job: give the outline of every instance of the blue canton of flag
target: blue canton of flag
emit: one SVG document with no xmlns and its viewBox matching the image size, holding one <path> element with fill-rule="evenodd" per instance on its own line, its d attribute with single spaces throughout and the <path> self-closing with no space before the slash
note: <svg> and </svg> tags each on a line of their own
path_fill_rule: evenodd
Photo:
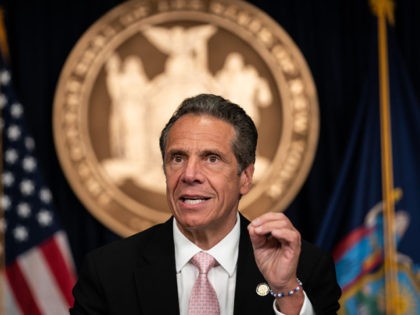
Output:
<svg viewBox="0 0 420 315">
<path fill-rule="evenodd" d="M 71 291 L 75 281 L 75 276 L 73 264 L 65 233 L 62 231 L 52 203 L 52 195 L 49 189 L 44 184 L 35 154 L 35 144 L 33 139 L 28 133 L 25 127 L 23 106 L 16 100 L 11 84 L 11 76 L 2 58 L 0 58 L 0 105 L 2 113 L 1 125 L 3 140 L 3 171 L 2 175 L 3 193 L 1 197 L 1 205 L 4 212 L 5 221 L 3 227 L 5 231 L 6 246 L 5 253 L 6 266 L 1 276 L 5 301 L 6 314 L 18 315 L 23 314 L 49 314 L 53 315 L 68 314 L 69 307 L 73 302 Z"/>
</svg>

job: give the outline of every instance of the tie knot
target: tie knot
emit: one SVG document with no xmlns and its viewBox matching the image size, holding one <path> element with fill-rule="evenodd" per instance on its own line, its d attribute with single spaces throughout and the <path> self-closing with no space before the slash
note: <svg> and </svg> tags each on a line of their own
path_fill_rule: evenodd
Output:
<svg viewBox="0 0 420 315">
<path fill-rule="evenodd" d="M 191 263 L 198 268 L 200 273 L 202 273 L 207 274 L 209 270 L 213 267 L 217 266 L 218 264 L 214 257 L 204 252 L 200 252 L 191 258 Z"/>
</svg>

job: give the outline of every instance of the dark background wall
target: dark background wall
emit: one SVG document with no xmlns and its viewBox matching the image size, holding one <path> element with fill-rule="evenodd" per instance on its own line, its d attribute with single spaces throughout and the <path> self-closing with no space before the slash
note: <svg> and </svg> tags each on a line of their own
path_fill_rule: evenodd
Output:
<svg viewBox="0 0 420 315">
<path fill-rule="evenodd" d="M 321 125 L 318 149 L 311 171 L 301 191 L 286 211 L 306 239 L 314 241 L 336 182 L 351 129 L 356 106 L 361 96 L 361 89 L 367 77 L 369 53 L 373 47 L 372 31 L 376 26 L 376 19 L 371 13 L 368 0 L 343 1 L 339 0 L 269 0 L 265 1 L 249 1 L 267 13 L 281 25 L 300 48 L 312 72 L 319 98 Z M 121 1 L 104 0 L 42 1 L 12 0 L 4 2 L 10 53 L 10 62 L 16 92 L 25 109 L 30 130 L 35 137 L 40 165 L 44 172 L 45 178 L 52 191 L 56 206 L 69 237 L 75 261 L 78 267 L 86 252 L 118 237 L 95 219 L 81 204 L 70 188 L 59 165 L 53 141 L 52 128 L 52 110 L 54 93 L 59 75 L 69 53 L 80 37 L 95 21 Z M 420 96 L 420 0 L 401 0 L 395 2 L 395 33 L 400 53 L 414 87 L 418 101 Z"/>
</svg>

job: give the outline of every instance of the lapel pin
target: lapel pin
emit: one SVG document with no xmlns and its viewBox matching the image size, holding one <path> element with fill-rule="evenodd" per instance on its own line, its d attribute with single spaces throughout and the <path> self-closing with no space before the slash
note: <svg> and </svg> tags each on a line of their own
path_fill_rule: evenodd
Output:
<svg viewBox="0 0 420 315">
<path fill-rule="evenodd" d="M 267 283 L 261 283 L 257 285 L 256 289 L 256 293 L 260 296 L 266 296 L 269 292 L 269 287 Z"/>
</svg>

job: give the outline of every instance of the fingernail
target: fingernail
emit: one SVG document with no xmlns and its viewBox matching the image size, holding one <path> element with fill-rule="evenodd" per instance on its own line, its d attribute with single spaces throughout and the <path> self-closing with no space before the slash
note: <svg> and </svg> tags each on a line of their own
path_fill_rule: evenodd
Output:
<svg viewBox="0 0 420 315">
<path fill-rule="evenodd" d="M 260 225 L 260 220 L 261 219 L 257 218 L 256 219 L 252 221 L 252 223 L 255 227 L 256 226 Z"/>
</svg>

